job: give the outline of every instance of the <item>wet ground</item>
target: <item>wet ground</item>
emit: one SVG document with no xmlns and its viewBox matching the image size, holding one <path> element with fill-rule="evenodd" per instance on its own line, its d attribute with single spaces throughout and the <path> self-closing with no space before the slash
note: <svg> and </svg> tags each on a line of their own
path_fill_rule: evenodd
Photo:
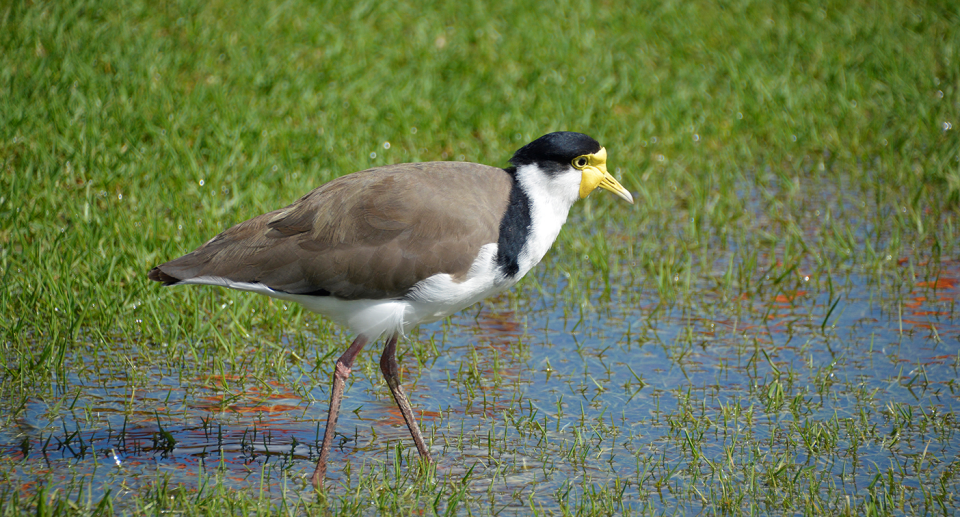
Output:
<svg viewBox="0 0 960 517">
<path fill-rule="evenodd" d="M 960 508 L 956 487 L 958 388 L 956 384 L 960 339 L 956 308 L 960 262 L 948 257 L 891 256 L 884 271 L 858 267 L 854 256 L 830 274 L 811 252 L 793 268 L 764 256 L 745 290 L 721 280 L 738 251 L 730 244 L 708 262 L 697 261 L 689 274 L 675 275 L 676 295 L 666 300 L 643 270 L 612 277 L 610 287 L 573 300 L 562 265 L 549 257 L 518 295 L 491 300 L 401 340 L 404 385 L 418 413 L 442 482 L 464 480 L 468 495 L 491 510 L 558 509 L 564 501 L 608 492 L 625 509 L 707 508 L 721 489 L 734 486 L 757 497 L 775 498 L 779 478 L 831 500 L 865 500 L 895 493 L 895 484 L 921 502 L 924 491 L 941 492 L 943 508 Z M 225 366 L 210 356 L 204 368 L 172 362 L 156 367 L 131 360 L 125 368 L 97 370 L 97 364 L 118 364 L 95 357 L 68 357 L 74 369 L 55 386 L 63 396 L 55 402 L 30 399 L 14 427 L 0 429 L 0 467 L 6 480 L 30 492 L 41 484 L 75 488 L 79 479 L 94 495 L 110 491 L 122 507 L 123 495 L 148 489 L 160 479 L 196 491 L 213 475 L 227 487 L 263 486 L 279 499 L 307 490 L 327 408 L 329 373 L 335 360 L 324 347 L 290 346 L 287 337 L 252 335 L 248 348 L 271 347 L 290 372 L 282 382 L 259 379 L 252 368 Z M 376 366 L 380 343 L 369 346 L 347 389 L 328 476 L 334 491 L 357 485 L 362 474 L 389 476 L 405 471 L 416 450 Z M 158 353 L 155 344 L 124 343 L 113 352 L 135 358 Z M 822 230 L 812 210 L 797 223 L 809 240 Z M 612 250 L 633 238 L 611 223 L 607 229 Z M 304 338 L 346 344 L 350 336 L 306 332 Z M 877 230 L 866 220 L 851 226 L 866 236 Z M 626 271 L 632 258 L 620 253 L 618 272 Z"/>
</svg>

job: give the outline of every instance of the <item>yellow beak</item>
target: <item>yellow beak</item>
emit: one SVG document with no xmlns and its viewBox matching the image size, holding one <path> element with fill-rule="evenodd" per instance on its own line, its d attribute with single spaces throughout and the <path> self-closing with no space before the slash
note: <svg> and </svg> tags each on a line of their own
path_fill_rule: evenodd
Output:
<svg viewBox="0 0 960 517">
<path fill-rule="evenodd" d="M 605 148 L 601 148 L 599 152 L 588 156 L 589 162 L 582 170 L 582 176 L 579 194 L 580 198 L 584 198 L 597 188 L 602 188 L 611 192 L 630 203 L 634 202 L 632 195 L 607 171 L 606 164 L 606 158 L 607 154 Z"/>
</svg>

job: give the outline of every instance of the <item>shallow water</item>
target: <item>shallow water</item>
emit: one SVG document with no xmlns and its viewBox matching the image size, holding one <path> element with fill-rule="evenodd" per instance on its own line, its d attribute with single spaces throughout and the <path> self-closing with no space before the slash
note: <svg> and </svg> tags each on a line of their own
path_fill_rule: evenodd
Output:
<svg viewBox="0 0 960 517">
<path fill-rule="evenodd" d="M 919 499 L 923 484 L 942 483 L 946 508 L 960 507 L 953 474 L 960 445 L 956 439 L 958 403 L 956 384 L 960 331 L 956 311 L 959 261 L 898 257 L 885 275 L 850 267 L 836 273 L 828 289 L 815 264 L 801 264 L 782 285 L 768 282 L 777 272 L 755 274 L 769 287 L 741 292 L 718 289 L 716 280 L 735 253 L 729 249 L 696 272 L 687 295 L 666 302 L 641 273 L 611 281 L 610 289 L 572 304 L 560 265 L 549 257 L 537 272 L 538 290 L 525 283 L 521 297 L 490 300 L 440 323 L 422 327 L 413 338 L 431 344 L 413 353 L 408 342 L 401 342 L 404 384 L 431 445 L 440 483 L 464 480 L 474 503 L 495 512 L 540 507 L 549 510 L 608 491 L 617 494 L 618 510 L 708 507 L 716 491 L 734 485 L 757 497 L 776 495 L 776 480 L 782 475 L 831 500 L 875 498 L 878 480 L 897 472 L 896 481 Z M 206 475 L 217 475 L 226 487 L 263 486 L 281 499 L 306 491 L 326 413 L 329 386 L 308 381 L 318 360 L 329 373 L 335 359 L 310 356 L 289 360 L 294 372 L 282 383 L 254 379 L 232 368 L 201 373 L 193 365 L 156 367 L 138 365 L 61 378 L 59 406 L 31 399 L 13 427 L 0 429 L 0 462 L 8 480 L 29 491 L 46 482 L 65 487 L 81 478 L 94 496 L 110 490 L 122 507 L 123 495 L 150 488 L 162 473 L 170 486 L 201 491 Z M 369 345 L 347 388 L 327 483 L 335 493 L 357 485 L 361 473 L 387 476 L 406 470 L 415 448 L 376 367 L 380 344 Z M 800 225 L 811 238 L 820 230 L 813 211 Z M 928 273 L 906 283 L 899 269 L 914 266 Z M 276 337 L 254 337 L 249 346 L 277 345 Z M 632 238 L 608 226 L 614 244 Z M 98 364 L 97 357 L 73 357 L 74 364 Z M 870 222 L 851 225 L 868 236 Z M 397 471 L 397 444 L 403 448 Z"/>
</svg>

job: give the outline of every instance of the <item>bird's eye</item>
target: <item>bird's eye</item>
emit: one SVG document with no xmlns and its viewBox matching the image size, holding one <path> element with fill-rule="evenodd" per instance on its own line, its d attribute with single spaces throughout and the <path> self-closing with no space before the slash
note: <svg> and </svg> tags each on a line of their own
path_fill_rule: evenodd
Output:
<svg viewBox="0 0 960 517">
<path fill-rule="evenodd" d="M 586 156 L 582 156 L 575 158 L 573 162 L 574 166 L 578 168 L 582 168 L 586 166 L 588 164 L 588 160 Z"/>
</svg>

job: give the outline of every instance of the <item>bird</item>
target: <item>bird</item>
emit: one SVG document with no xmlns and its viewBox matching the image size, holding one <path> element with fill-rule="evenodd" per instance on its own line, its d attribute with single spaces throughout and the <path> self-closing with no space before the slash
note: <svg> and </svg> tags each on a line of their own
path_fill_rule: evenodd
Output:
<svg viewBox="0 0 960 517">
<path fill-rule="evenodd" d="M 357 356 L 367 344 L 385 338 L 379 366 L 422 460 L 433 462 L 399 378 L 399 366 L 395 356 L 398 339 L 420 324 L 438 321 L 514 285 L 543 258 L 555 241 L 574 203 L 600 187 L 633 204 L 633 196 L 607 171 L 607 150 L 591 137 L 578 132 L 560 131 L 544 135 L 516 150 L 505 169 L 474 163 L 442 161 L 386 165 L 344 175 L 312 190 L 289 206 L 257 216 L 223 231 L 192 252 L 150 269 L 148 279 L 167 285 L 210 285 L 257 293 L 297 303 L 347 329 L 357 336 L 335 363 L 324 435 L 311 483 L 322 490 L 345 385 Z"/>
</svg>

